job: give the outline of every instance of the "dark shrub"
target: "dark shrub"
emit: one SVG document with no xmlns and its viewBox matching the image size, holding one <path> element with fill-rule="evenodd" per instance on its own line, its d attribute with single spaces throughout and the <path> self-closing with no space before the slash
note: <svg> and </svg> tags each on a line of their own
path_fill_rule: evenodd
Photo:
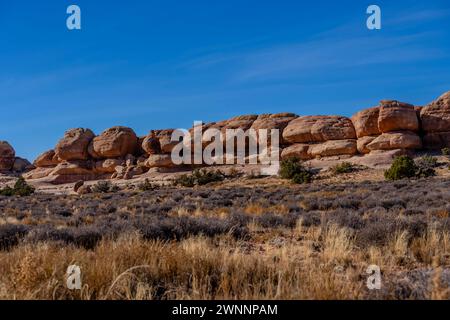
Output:
<svg viewBox="0 0 450 320">
<path fill-rule="evenodd" d="M 115 185 L 112 185 L 111 182 L 107 181 L 99 181 L 94 185 L 92 187 L 92 191 L 95 193 L 102 193 L 117 192 L 119 189 L 119 187 Z"/>
<path fill-rule="evenodd" d="M 299 159 L 295 157 L 292 157 L 281 161 L 280 167 L 279 174 L 282 179 L 289 179 L 293 182 L 297 184 L 302 184 L 311 182 L 313 176 L 312 172 L 304 167 Z"/>
<path fill-rule="evenodd" d="M 57 229 L 51 225 L 42 225 L 33 229 L 28 235 L 26 240 L 31 243 L 35 243 L 51 241 L 56 242 L 61 242 L 65 244 L 71 243 L 73 240 L 73 238 L 69 230 L 70 229 Z"/>
<path fill-rule="evenodd" d="M 365 247 L 372 245 L 383 245 L 387 243 L 395 233 L 395 227 L 393 221 L 385 221 L 379 220 L 377 221 L 368 222 L 365 227 L 359 230 L 356 234 L 356 240 L 359 245 Z"/>
<path fill-rule="evenodd" d="M 300 215 L 294 214 L 282 215 L 278 215 L 270 213 L 267 213 L 263 215 L 256 218 L 255 221 L 261 226 L 265 228 L 269 228 L 282 227 L 292 228 L 296 226 L 298 219 Z"/>
<path fill-rule="evenodd" d="M 429 177 L 436 176 L 436 171 L 432 168 L 421 168 L 419 166 L 416 172 L 416 176 L 419 178 L 424 178 Z"/>
<path fill-rule="evenodd" d="M 428 155 L 421 158 L 416 161 L 416 168 L 417 166 L 416 172 L 416 176 L 420 178 L 430 177 L 436 175 L 435 169 L 434 168 L 438 166 L 437 159 L 434 157 Z"/>
<path fill-rule="evenodd" d="M 23 225 L 17 225 L 7 224 L 5 225 L 1 225 L 0 228 L 0 250 L 7 250 L 15 246 L 19 243 L 20 239 L 24 237 L 28 232 L 29 228 Z"/>
<path fill-rule="evenodd" d="M 3 189 L 0 190 L 0 195 L 7 196 L 19 196 L 23 197 L 24 196 L 28 196 L 34 193 L 35 192 L 35 188 L 27 184 L 27 183 L 23 177 L 19 177 L 19 178 L 16 182 L 13 188 L 8 187 L 8 186 Z"/>
<path fill-rule="evenodd" d="M 205 185 L 214 182 L 219 182 L 224 180 L 225 176 L 220 170 L 216 170 L 196 169 L 189 175 L 183 175 L 175 179 L 174 184 L 179 185 L 186 187 L 193 187 L 196 185 Z"/>
<path fill-rule="evenodd" d="M 35 188 L 27 184 L 27 183 L 23 177 L 19 177 L 19 178 L 16 182 L 13 188 L 14 191 L 14 195 L 21 196 L 28 196 L 34 193 L 35 192 Z"/>
<path fill-rule="evenodd" d="M 421 166 L 432 168 L 434 168 L 438 166 L 438 162 L 436 158 L 432 156 L 428 155 L 426 155 L 420 158 L 416 161 L 416 165 Z"/>
<path fill-rule="evenodd" d="M 311 212 L 307 212 L 301 215 L 302 222 L 302 226 L 308 227 L 315 226 L 319 226 L 321 223 L 321 212 L 317 212 L 313 211 Z"/>
<path fill-rule="evenodd" d="M 57 211 L 56 214 L 57 215 L 64 217 L 71 217 L 73 215 L 71 211 L 67 210 L 59 210 L 61 211 Z"/>
<path fill-rule="evenodd" d="M 296 184 L 301 184 L 310 183 L 312 180 L 312 174 L 308 171 L 303 171 L 303 172 L 295 174 L 292 178 L 291 181 Z"/>
<path fill-rule="evenodd" d="M 416 170 L 417 168 L 412 158 L 408 156 L 401 156 L 396 158 L 390 168 L 386 171 L 385 171 L 384 175 L 387 180 L 397 180 L 414 177 L 416 174 Z"/>
<path fill-rule="evenodd" d="M 242 238 L 246 237 L 248 233 L 247 228 L 236 223 L 232 219 L 228 220 L 224 220 L 212 218 L 201 218 L 181 217 L 169 218 L 153 218 L 142 220 L 136 223 L 136 227 L 140 232 L 144 239 L 151 240 L 159 239 L 160 240 L 181 240 L 190 236 L 203 235 L 210 237 L 223 234 L 229 233 L 237 238 Z"/>
<path fill-rule="evenodd" d="M 335 210 L 337 211 L 331 213 L 327 216 L 327 220 L 337 224 L 342 227 L 345 227 L 350 228 L 355 230 L 359 230 L 365 227 L 366 225 L 365 221 L 362 218 L 357 212 L 349 212 L 346 210 Z"/>
<path fill-rule="evenodd" d="M 341 174 L 350 173 L 356 171 L 357 169 L 355 165 L 351 163 L 347 162 L 343 162 L 341 163 L 336 165 L 331 168 L 332 172 L 337 175 L 337 174 Z"/>
<path fill-rule="evenodd" d="M 74 228 L 57 229 L 53 226 L 49 225 L 43 225 L 35 229 L 29 233 L 29 237 L 27 237 L 27 241 L 32 243 L 45 242 L 58 242 L 67 245 L 74 245 L 89 250 L 94 249 L 95 247 L 102 238 L 102 232 L 99 231 L 97 227 L 89 226 L 82 226 Z"/>
<path fill-rule="evenodd" d="M 71 230 L 72 235 L 71 239 L 73 244 L 78 247 L 81 247 L 87 250 L 91 250 L 95 248 L 97 244 L 101 241 L 102 235 L 96 228 L 92 227 L 82 227 L 76 228 Z"/>
<path fill-rule="evenodd" d="M 450 154 L 450 148 L 444 148 L 441 150 L 442 154 L 442 155 L 447 156 L 449 156 Z"/>
<path fill-rule="evenodd" d="M 219 170 L 214 171 L 202 170 L 195 170 L 193 174 L 196 180 L 198 185 L 205 185 L 214 182 L 219 182 L 224 180 L 224 174 Z"/>
<path fill-rule="evenodd" d="M 148 179 L 146 178 L 144 182 L 141 183 L 137 186 L 139 190 L 144 191 L 151 191 L 156 189 L 156 187 L 152 185 Z"/>
<path fill-rule="evenodd" d="M 303 165 L 301 163 L 299 159 L 295 157 L 292 157 L 281 161 L 279 172 L 280 177 L 284 179 L 292 179 L 295 175 L 300 173 L 304 171 Z"/>
<path fill-rule="evenodd" d="M 406 203 L 401 200 L 402 199 L 385 199 L 380 201 L 381 205 L 381 206 L 386 209 L 389 210 L 396 207 L 397 208 L 402 208 L 402 209 L 406 208 Z"/>
<path fill-rule="evenodd" d="M 11 187 L 7 186 L 5 188 L 1 189 L 0 190 L 0 196 L 12 196 L 14 195 L 14 191 Z"/>
<path fill-rule="evenodd" d="M 185 174 L 178 177 L 174 180 L 174 185 L 179 185 L 185 187 L 194 187 L 195 185 L 195 178 L 191 175 L 190 175 Z"/>
</svg>

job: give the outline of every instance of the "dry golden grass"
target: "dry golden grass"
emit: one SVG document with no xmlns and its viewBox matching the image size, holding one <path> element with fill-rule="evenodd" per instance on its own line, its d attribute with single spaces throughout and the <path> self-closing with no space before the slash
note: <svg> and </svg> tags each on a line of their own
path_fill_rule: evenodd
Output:
<svg viewBox="0 0 450 320">
<path fill-rule="evenodd" d="M 366 287 L 366 267 L 374 263 L 380 266 L 383 272 L 385 287 L 381 297 L 394 298 L 387 280 L 403 270 L 422 267 L 441 266 L 448 262 L 449 248 L 449 235 L 430 229 L 426 236 L 408 243 L 406 233 L 398 233 L 392 241 L 383 247 L 358 248 L 349 230 L 335 226 L 306 228 L 299 222 L 294 230 L 276 229 L 271 231 L 260 242 L 256 236 L 251 242 L 238 241 L 229 236 L 222 236 L 214 238 L 194 237 L 178 242 L 143 241 L 137 233 L 124 236 L 115 241 L 103 240 L 93 251 L 44 243 L 29 245 L 21 245 L 8 252 L 0 252 L 0 299 L 210 299 L 356 299 L 379 298 L 381 293 L 369 291 Z M 65 272 L 68 266 L 74 264 L 81 266 L 83 289 L 72 291 L 66 288 Z M 430 282 L 428 299 L 449 299 L 448 289 L 441 284 L 439 270 Z M 282 244 L 268 240 L 283 239 Z M 258 232 L 258 226 L 253 225 L 253 232 Z"/>
<path fill-rule="evenodd" d="M 6 226 L 2 239 L 12 247 L 0 246 L 0 299 L 296 299 L 448 299 L 450 278 L 449 195 L 448 180 L 435 179 L 387 183 L 369 182 L 332 185 L 331 177 L 305 185 L 297 186 L 273 179 L 245 180 L 243 189 L 239 181 L 225 182 L 226 189 L 209 190 L 209 188 L 179 189 L 164 188 L 147 193 L 130 192 L 79 198 L 73 196 L 48 198 L 42 194 L 27 198 L 8 199 L 2 203 L 0 226 Z M 73 264 L 82 267 L 82 290 L 71 291 L 66 286 L 66 269 Z M 367 289 L 367 266 L 377 264 L 382 270 L 382 289 L 372 291 Z M 26 236 L 14 243 L 6 232 L 21 224 L 30 227 Z M 85 242 L 77 242 L 72 239 L 97 238 L 86 226 L 100 233 L 103 239 L 91 251 Z M 54 239 L 41 232 L 60 230 L 59 237 Z M 115 234 L 113 226 L 126 227 Z M 166 242 L 147 239 L 179 239 Z M 232 233 L 235 228 L 246 229 L 241 233 Z M 191 236 L 193 232 L 209 236 Z M 68 210 L 69 216 L 60 214 Z"/>
</svg>

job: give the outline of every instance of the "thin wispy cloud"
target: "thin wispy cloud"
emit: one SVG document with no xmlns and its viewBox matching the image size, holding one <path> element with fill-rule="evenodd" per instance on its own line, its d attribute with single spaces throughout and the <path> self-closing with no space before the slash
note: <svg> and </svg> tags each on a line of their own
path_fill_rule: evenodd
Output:
<svg viewBox="0 0 450 320">
<path fill-rule="evenodd" d="M 425 48 L 417 44 L 424 40 L 437 36 L 432 32 L 424 32 L 406 35 L 386 36 L 374 36 L 370 34 L 360 35 L 351 35 L 343 38 L 338 35 L 333 36 L 333 32 L 321 34 L 313 40 L 297 43 L 273 46 L 264 49 L 236 52 L 228 54 L 209 55 L 195 59 L 184 66 L 194 69 L 207 69 L 221 66 L 230 67 L 234 70 L 233 81 L 241 82 L 245 81 L 273 79 L 296 76 L 306 73 L 312 74 L 322 72 L 331 72 L 335 69 L 358 67 L 380 64 L 388 64 L 430 60 L 446 57 L 448 53 L 438 48 L 429 47 Z"/>
<path fill-rule="evenodd" d="M 108 65 L 97 64 L 95 65 L 85 65 L 66 67 L 49 71 L 47 70 L 40 73 L 32 74 L 10 74 L 0 77 L 0 95 L 10 95 L 19 90 L 20 95 L 33 90 L 42 90 L 46 88 L 51 87 L 57 84 L 68 83 L 74 79 L 92 76 L 100 72 L 106 71 L 109 67 Z"/>
<path fill-rule="evenodd" d="M 450 17 L 450 10 L 446 9 L 426 9 L 417 11 L 402 13 L 401 14 L 391 18 L 388 18 L 385 22 L 386 25 L 392 25 L 390 26 L 408 23 L 415 23 L 426 22 L 432 20 L 436 20 Z"/>
</svg>

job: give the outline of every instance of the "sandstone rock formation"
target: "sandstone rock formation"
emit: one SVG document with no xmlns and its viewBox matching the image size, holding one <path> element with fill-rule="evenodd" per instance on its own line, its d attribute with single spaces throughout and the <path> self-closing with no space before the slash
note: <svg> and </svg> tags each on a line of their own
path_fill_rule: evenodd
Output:
<svg viewBox="0 0 450 320">
<path fill-rule="evenodd" d="M 355 155 L 357 152 L 357 144 L 356 140 L 352 139 L 346 140 L 330 140 L 320 144 L 310 146 L 310 148 L 308 152 L 311 156 L 316 157 L 328 157 L 342 155 Z"/>
<path fill-rule="evenodd" d="M 357 149 L 359 153 L 363 154 L 367 154 L 371 152 L 371 150 L 366 147 L 378 137 L 375 136 L 364 136 L 360 138 L 358 138 L 357 143 Z"/>
<path fill-rule="evenodd" d="M 410 132 L 402 131 L 404 132 L 394 132 L 384 133 L 376 138 L 365 147 L 371 151 L 376 150 L 383 150 L 406 149 L 422 149 L 422 142 L 420 138 L 417 134 Z"/>
<path fill-rule="evenodd" d="M 380 132 L 384 133 L 403 130 L 408 131 L 417 132 L 419 129 L 419 123 L 418 119 L 417 114 L 413 105 L 408 104 L 396 101 L 385 100 L 381 102 L 378 121 L 378 127 Z"/>
<path fill-rule="evenodd" d="M 89 156 L 88 153 L 88 147 L 90 143 L 95 136 L 93 132 L 88 129 L 78 128 L 76 129 L 72 129 L 65 132 L 64 136 L 58 143 L 55 148 L 55 154 L 59 160 L 87 160 Z"/>
<path fill-rule="evenodd" d="M 311 154 L 307 151 L 309 151 L 310 145 L 308 144 L 294 144 L 292 145 L 287 147 L 283 149 L 281 155 L 281 159 L 287 159 L 293 157 L 295 157 L 301 160 L 308 160 L 312 159 L 312 158 Z"/>
<path fill-rule="evenodd" d="M 52 167 L 56 166 L 60 161 L 57 156 L 54 150 L 49 150 L 38 156 L 34 162 L 34 165 L 39 168 Z"/>
<path fill-rule="evenodd" d="M 0 173 L 13 174 L 21 174 L 34 169 L 36 168 L 26 159 L 20 157 L 16 157 L 14 148 L 6 141 L 0 141 Z"/>
<path fill-rule="evenodd" d="M 435 149 L 450 147 L 450 143 L 449 139 L 450 135 L 450 91 L 441 96 L 437 100 L 422 108 L 420 115 L 421 119 L 422 129 L 425 133 L 424 140 L 424 144 L 426 148 Z"/>
<path fill-rule="evenodd" d="M 207 125 L 208 129 L 215 129 L 219 130 L 222 134 L 223 144 L 226 145 L 227 141 L 232 139 L 232 137 L 227 137 L 226 130 L 236 130 L 240 129 L 244 131 L 244 132 L 251 128 L 254 122 L 258 117 L 257 115 L 245 115 L 241 116 L 238 116 L 227 120 L 221 121 Z M 212 141 L 203 140 L 203 145 L 205 146 L 209 145 Z M 247 141 L 248 143 L 248 138 Z"/>
<path fill-rule="evenodd" d="M 74 184 L 73 190 L 74 192 L 78 192 L 79 189 L 84 185 L 84 181 L 82 180 L 78 181 Z"/>
<path fill-rule="evenodd" d="M 55 168 L 53 167 L 46 167 L 48 168 L 41 167 L 37 167 L 37 168 L 31 171 L 24 174 L 23 176 L 25 179 L 29 179 L 33 180 L 36 179 L 40 179 L 48 177 L 51 175 Z"/>
<path fill-rule="evenodd" d="M 12 168 L 11 170 L 16 173 L 21 173 L 32 170 L 35 168 L 27 159 L 16 157 Z"/>
<path fill-rule="evenodd" d="M 15 152 L 14 148 L 7 142 L 5 141 L 0 141 L 0 172 L 10 171 L 13 167 L 15 160 Z"/>
<path fill-rule="evenodd" d="M 251 128 L 257 132 L 261 129 L 273 130 L 275 129 L 279 130 L 280 140 L 280 145 L 285 145 L 287 142 L 283 140 L 282 134 L 287 125 L 298 116 L 292 113 L 278 113 L 276 114 L 263 114 L 257 117 L 257 118 L 253 123 Z"/>
<path fill-rule="evenodd" d="M 153 129 L 143 140 L 141 145 L 143 150 L 149 155 L 157 154 L 161 153 L 161 148 L 160 143 L 155 131 Z"/>
<path fill-rule="evenodd" d="M 450 132 L 450 91 L 441 96 L 435 101 L 423 108 L 421 112 L 422 128 L 425 132 Z"/>
<path fill-rule="evenodd" d="M 72 161 L 64 161 L 58 164 L 52 172 L 51 174 L 52 176 L 65 175 L 73 175 L 71 176 L 80 175 L 88 175 L 92 174 L 92 170 L 94 169 L 93 163 L 90 161 L 70 160 Z"/>
<path fill-rule="evenodd" d="M 328 140 L 335 140 L 356 139 L 356 135 L 354 127 L 350 119 L 345 117 L 337 116 L 305 116 L 292 120 L 283 131 L 283 138 L 286 142 L 293 143 L 305 143 L 324 142 Z"/>
<path fill-rule="evenodd" d="M 88 150 L 92 158 L 97 159 L 117 158 L 126 156 L 128 154 L 135 154 L 137 147 L 138 139 L 134 131 L 130 128 L 118 126 L 106 130 L 100 135 L 94 138 L 91 142 Z"/>
<path fill-rule="evenodd" d="M 358 138 L 369 136 L 377 136 L 381 133 L 378 127 L 378 121 L 380 110 L 378 106 L 373 108 L 365 109 L 353 115 L 351 119 L 354 125 L 357 137 Z"/>
<path fill-rule="evenodd" d="M 363 110 L 352 116 L 352 121 L 355 127 L 357 138 L 358 136 L 357 146 L 358 152 L 362 154 L 367 154 L 372 151 L 381 150 L 412 149 L 418 149 L 422 148 L 422 141 L 417 133 L 420 129 L 420 121 L 418 115 L 418 109 L 412 105 L 394 100 L 384 100 L 380 102 L 380 106 Z"/>
<path fill-rule="evenodd" d="M 172 133 L 176 130 L 174 129 L 167 129 L 163 130 L 156 130 L 155 132 L 155 136 L 159 143 L 160 150 L 164 153 L 168 153 L 167 154 L 171 153 L 173 148 L 179 143 L 177 142 L 171 141 L 172 137 Z"/>
<path fill-rule="evenodd" d="M 356 131 L 351 120 L 348 118 L 340 116 L 302 116 L 290 121 L 284 130 L 282 136 L 285 143 L 293 143 L 295 147 L 287 147 L 288 151 L 282 152 L 282 157 L 286 157 L 289 154 L 297 154 L 299 158 L 304 159 L 318 157 L 325 157 L 343 155 L 353 155 L 357 153 Z M 310 144 L 305 155 L 306 146 L 303 144 Z"/>
<path fill-rule="evenodd" d="M 239 116 L 226 120 L 218 122 L 217 122 L 211 126 L 211 128 L 215 128 L 221 130 L 225 133 L 225 129 L 238 129 L 247 130 L 251 127 L 254 122 L 258 117 L 258 115 L 242 115 L 244 116 Z"/>
<path fill-rule="evenodd" d="M 165 168 L 169 168 L 174 166 L 173 162 L 172 164 L 171 156 L 167 154 L 162 154 L 158 155 L 150 155 L 147 161 L 146 160 L 146 165 L 148 168 L 161 167 Z"/>
<path fill-rule="evenodd" d="M 95 162 L 94 169 L 96 173 L 105 174 L 111 174 L 115 172 L 116 167 L 125 165 L 125 160 L 119 159 L 108 159 L 104 160 L 100 160 Z"/>
<path fill-rule="evenodd" d="M 342 159 L 350 159 L 355 163 L 386 164 L 396 156 L 426 147 L 436 149 L 450 145 L 450 92 L 443 95 L 437 100 L 422 108 L 394 100 L 382 100 L 379 106 L 363 110 L 348 118 L 341 116 L 298 116 L 292 113 L 286 113 L 238 116 L 227 120 L 204 124 L 196 129 L 200 131 L 200 135 L 210 128 L 218 129 L 223 135 L 227 129 L 257 130 L 262 129 L 280 129 L 280 153 L 282 160 L 294 156 L 315 165 L 319 165 Z M 55 148 L 44 153 L 37 158 L 34 163 L 37 168 L 25 174 L 27 179 L 51 179 L 52 183 L 74 182 L 82 180 L 111 178 L 116 179 L 129 179 L 146 173 L 161 172 L 170 172 L 184 167 L 173 164 L 170 153 L 178 142 L 172 140 L 173 129 L 153 130 L 146 136 L 138 138 L 132 129 L 124 127 L 113 127 L 96 136 L 88 129 L 75 129 L 67 131 Z M 0 168 L 11 170 L 15 160 L 14 150 L 6 143 L 0 143 Z M 194 152 L 194 141 L 185 137 L 184 144 L 191 147 L 190 153 Z M 199 143 L 203 151 L 212 142 L 204 139 Z M 187 132 L 194 138 L 194 127 Z M 246 152 L 250 140 L 246 137 Z M 255 156 L 246 153 L 247 160 Z M 223 138 L 225 144 L 228 137 Z"/>
</svg>

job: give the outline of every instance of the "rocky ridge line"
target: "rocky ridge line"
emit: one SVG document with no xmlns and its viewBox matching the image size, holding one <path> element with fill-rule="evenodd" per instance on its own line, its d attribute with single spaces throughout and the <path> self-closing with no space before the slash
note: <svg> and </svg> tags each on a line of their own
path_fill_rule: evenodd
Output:
<svg viewBox="0 0 450 320">
<path fill-rule="evenodd" d="M 341 116 L 301 116 L 291 113 L 286 113 L 238 116 L 227 120 L 205 124 L 202 129 L 215 128 L 223 132 L 227 129 L 280 129 L 281 158 L 295 156 L 306 161 L 313 161 L 319 159 L 351 159 L 361 163 L 370 158 L 374 167 L 386 158 L 391 159 L 398 154 L 426 149 L 441 149 L 450 146 L 450 91 L 424 107 L 420 107 L 394 100 L 382 100 L 378 106 L 362 110 L 349 118 Z M 139 137 L 131 128 L 118 126 L 107 129 L 97 136 L 89 129 L 80 128 L 68 130 L 54 148 L 41 154 L 34 162 L 34 169 L 25 163 L 18 164 L 22 159 L 16 158 L 14 150 L 7 142 L 0 142 L 0 171 L 29 170 L 24 176 L 28 179 L 46 179 L 55 184 L 86 180 L 111 179 L 130 179 L 148 172 L 162 172 L 175 171 L 180 168 L 172 163 L 170 155 L 176 143 L 171 141 L 171 136 L 174 129 L 151 130 L 147 136 Z M 207 146 L 210 142 L 204 142 L 203 147 Z"/>
</svg>

